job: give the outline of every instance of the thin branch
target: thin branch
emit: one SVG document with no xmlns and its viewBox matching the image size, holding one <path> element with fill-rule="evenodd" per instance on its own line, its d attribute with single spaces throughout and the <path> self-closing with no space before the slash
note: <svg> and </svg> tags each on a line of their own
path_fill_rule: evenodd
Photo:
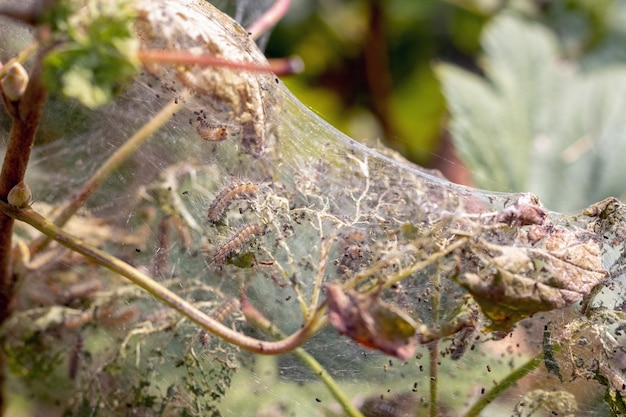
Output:
<svg viewBox="0 0 626 417">
<path fill-rule="evenodd" d="M 157 131 L 166 123 L 170 120 L 173 114 L 181 108 L 184 104 L 187 92 L 182 95 L 174 99 L 169 103 L 158 113 L 144 125 L 106 160 L 84 185 L 81 189 L 63 208 L 53 221 L 59 227 L 63 227 L 92 194 L 96 191 L 109 176 L 136 151 Z M 30 246 L 31 254 L 35 254 L 41 251 L 50 242 L 49 238 L 44 237 L 34 241 Z"/>
<path fill-rule="evenodd" d="M 283 340 L 271 342 L 261 340 L 246 336 L 231 329 L 207 315 L 179 296 L 128 264 L 111 255 L 88 244 L 81 239 L 66 232 L 58 227 L 31 208 L 20 209 L 0 201 L 0 212 L 29 224 L 50 238 L 58 242 L 64 246 L 84 256 L 91 261 L 125 277 L 161 301 L 203 328 L 226 341 L 251 352 L 263 354 L 279 354 L 291 351 L 302 344 L 323 327 L 326 323 L 324 306 L 319 308 L 316 316 L 303 327 Z"/>
<path fill-rule="evenodd" d="M 41 51 L 30 74 L 30 80 L 19 102 L 9 102 L 5 100 L 7 110 L 13 117 L 9 140 L 6 150 L 0 174 L 0 200 L 7 201 L 9 191 L 15 186 L 23 181 L 38 127 L 39 127 L 43 106 L 47 95 L 41 80 Z M 15 279 L 12 269 L 11 250 L 14 219 L 0 212 L 0 325 L 10 316 L 13 306 Z M 4 391 L 4 371 L 0 375 L 0 393 Z M 4 358 L 0 353 L 0 369 L 4 370 Z M 0 412 L 3 408 L 3 395 L 0 394 Z"/>
<path fill-rule="evenodd" d="M 181 66 L 188 65 L 213 66 L 230 68 L 234 69 L 245 70 L 253 72 L 271 72 L 270 66 L 241 62 L 235 62 L 208 54 L 193 54 L 189 52 L 174 50 L 161 50 L 141 49 L 137 54 L 139 59 L 144 63 L 168 64 Z"/>
<path fill-rule="evenodd" d="M 206 67 L 219 67 L 230 68 L 249 72 L 274 73 L 278 75 L 291 74 L 300 70 L 302 67 L 297 58 L 288 58 L 287 61 L 281 60 L 272 60 L 266 64 L 258 64 L 251 62 L 236 62 L 226 59 L 221 58 L 208 54 L 194 54 L 186 51 L 170 50 L 159 50 L 143 49 L 138 52 L 138 58 L 144 63 L 148 63 L 167 64 L 180 66 L 189 65 L 196 65 Z"/>
<path fill-rule="evenodd" d="M 429 357 L 430 389 L 430 417 L 438 417 L 438 388 L 439 352 L 439 340 L 437 339 L 428 345 Z M 432 293 L 430 301 L 433 313 L 433 321 L 438 324 L 440 321 L 439 311 L 441 306 L 441 292 L 437 290 Z M 440 288 L 441 282 L 439 263 L 438 263 L 436 271 L 434 275 L 431 279 L 431 284 L 433 288 Z"/>
<path fill-rule="evenodd" d="M 528 362 L 516 369 L 508 375 L 494 387 L 479 399 L 463 417 L 477 417 L 483 410 L 487 406 L 502 394 L 507 389 L 515 384 L 519 380 L 533 370 L 540 366 L 544 360 L 544 355 L 543 352 L 528 360 Z"/>
<path fill-rule="evenodd" d="M 438 348 L 438 340 L 436 340 L 428 345 L 429 357 L 429 391 L 430 395 L 429 402 L 429 417 L 438 417 L 438 377 L 439 363 Z"/>
<path fill-rule="evenodd" d="M 316 275 L 313 287 L 309 308 L 309 312 L 313 312 L 317 307 L 324 280 L 324 275 L 326 271 L 326 266 L 330 252 L 330 250 L 335 240 L 335 234 L 331 234 L 324 242 L 325 238 L 323 231 L 323 225 L 320 216 L 317 215 L 320 239 L 320 252 Z"/>
<path fill-rule="evenodd" d="M 391 276 L 387 277 L 382 285 L 383 289 L 389 288 L 418 271 L 424 269 L 453 252 L 467 243 L 469 238 L 463 237 L 457 240 L 438 252 L 434 253 L 427 258 L 399 271 Z M 357 274 L 345 283 L 345 288 L 354 288 L 360 283 L 373 276 L 379 274 L 381 270 L 394 260 L 392 259 L 383 259 L 375 263 L 369 268 Z M 379 291 L 381 287 L 376 287 L 371 291 Z"/>
<path fill-rule="evenodd" d="M 347 416 L 354 417 L 363 417 L 363 415 L 351 402 L 332 377 L 315 358 L 304 349 L 298 346 L 292 353 L 298 357 L 330 391 L 333 396 L 341 405 Z M 246 319 L 250 323 L 277 339 L 284 338 L 284 334 L 271 322 L 266 318 L 257 310 L 244 298 L 242 305 Z"/>
<path fill-rule="evenodd" d="M 6 104 L 13 107 L 8 110 L 13 117 L 9 140 L 0 174 L 0 198 L 6 202 L 9 191 L 16 185 L 23 181 L 36 133 L 41 117 L 42 108 L 45 101 L 45 91 L 41 81 L 41 66 L 38 59 L 30 76 L 30 80 L 22 98 L 18 103 L 10 102 Z M 10 288 L 5 286 L 10 276 L 10 260 L 12 225 L 12 220 L 6 216 L 0 216 L 0 281 L 2 286 L 0 290 L 0 298 L 11 294 Z M 2 309 L 8 305 L 3 298 L 0 303 Z M 0 315 L 0 323 L 4 316 Z"/>
<path fill-rule="evenodd" d="M 255 40 L 281 20 L 288 11 L 290 4 L 290 0 L 276 0 L 270 9 L 269 9 L 256 21 L 246 29 L 252 39 Z"/>
</svg>

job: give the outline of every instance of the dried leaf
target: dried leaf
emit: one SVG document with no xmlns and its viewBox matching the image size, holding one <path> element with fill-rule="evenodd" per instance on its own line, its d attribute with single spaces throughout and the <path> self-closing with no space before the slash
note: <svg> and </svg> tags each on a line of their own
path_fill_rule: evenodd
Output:
<svg viewBox="0 0 626 417">
<path fill-rule="evenodd" d="M 415 323 L 403 313 L 392 306 L 381 301 L 377 295 L 371 295 L 361 294 L 352 290 L 345 290 L 339 285 L 331 284 L 326 287 L 328 297 L 329 321 L 339 332 L 346 335 L 365 347 L 376 349 L 397 357 L 402 360 L 406 360 L 413 356 L 415 349 L 416 341 L 414 337 L 415 333 Z"/>
<path fill-rule="evenodd" d="M 601 262 L 600 248 L 594 241 L 585 239 L 568 230 L 560 229 L 550 224 L 532 226 L 523 232 L 520 240 L 534 246 L 524 247 L 500 247 L 487 243 L 479 243 L 474 249 L 478 257 L 482 257 L 480 251 L 486 248 L 500 252 L 499 256 L 494 256 L 489 260 L 482 258 L 487 266 L 477 273 L 467 271 L 456 278 L 457 282 L 469 291 L 480 306 L 483 312 L 492 322 L 489 330 L 509 330 L 516 322 L 537 312 L 563 308 L 576 302 L 589 293 L 606 275 Z"/>
</svg>

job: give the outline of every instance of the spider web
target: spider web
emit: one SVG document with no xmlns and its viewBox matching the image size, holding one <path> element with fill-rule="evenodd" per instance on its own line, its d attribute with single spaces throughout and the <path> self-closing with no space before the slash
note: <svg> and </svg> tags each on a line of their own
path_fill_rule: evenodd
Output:
<svg viewBox="0 0 626 417">
<path fill-rule="evenodd" d="M 339 133 L 295 99 L 274 75 L 214 67 L 148 66 L 114 103 L 94 112 L 56 97 L 51 98 L 28 176 L 38 210 L 49 213 L 71 196 L 125 141 L 169 103 L 180 100 L 184 105 L 105 182 L 67 229 L 152 275 L 166 286 L 244 334 L 263 339 L 269 337 L 246 322 L 239 308 L 221 311 L 244 296 L 284 334 L 294 333 L 330 293 L 326 285 L 341 284 L 354 303 L 337 312 L 347 338 L 328 325 L 304 345 L 365 415 L 426 415 L 429 411 L 429 385 L 438 381 L 438 415 L 461 415 L 511 373 L 543 351 L 544 361 L 487 407 L 482 415 L 611 415 L 605 397 L 623 397 L 623 265 L 624 208 L 613 199 L 572 217 L 549 212 L 532 196 L 488 192 L 455 185 L 385 149 L 372 150 Z M 7 326 L 5 348 L 13 358 L 12 373 L 44 406 L 52 407 L 48 398 L 62 398 L 56 409 L 77 415 L 106 406 L 112 414 L 168 415 L 184 411 L 193 415 L 341 415 L 341 408 L 315 375 L 293 354 L 266 357 L 245 353 L 205 333 L 124 281 L 101 271 L 52 244 L 23 278 L 17 315 Z M 263 63 L 265 59 L 239 26 L 198 0 L 138 2 L 142 47 L 211 52 L 235 62 Z M 264 7 L 242 1 L 240 6 L 220 5 L 250 22 Z M 384 331 L 408 321 L 418 330 L 411 341 L 395 339 Z M 595 284 L 608 277 L 608 283 L 581 314 L 580 302 Z M 378 333 L 364 336 L 360 318 L 372 314 Z M 406 360 L 393 357 L 416 340 L 421 342 Z M 215 223 L 207 221 L 207 210 L 216 204 L 222 207 Z M 16 232 L 26 242 L 37 234 L 24 226 Z M 238 184 L 254 184 L 244 192 L 234 191 Z M 378 351 L 363 347 L 375 338 Z"/>
</svg>

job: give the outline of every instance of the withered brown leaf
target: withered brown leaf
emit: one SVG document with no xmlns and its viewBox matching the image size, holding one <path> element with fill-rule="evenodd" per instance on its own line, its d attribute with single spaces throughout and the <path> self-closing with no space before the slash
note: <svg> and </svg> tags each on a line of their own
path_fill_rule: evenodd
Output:
<svg viewBox="0 0 626 417">
<path fill-rule="evenodd" d="M 348 336 L 361 345 L 372 349 L 376 349 L 403 360 L 407 360 L 414 355 L 416 345 L 415 330 L 415 324 L 411 318 L 398 309 L 382 301 L 377 294 L 362 294 L 353 290 L 346 290 L 336 284 L 328 284 L 326 288 L 330 322 L 339 332 Z"/>
<path fill-rule="evenodd" d="M 548 311 L 566 307 L 580 300 L 605 278 L 606 272 L 603 268 L 599 245 L 590 238 L 549 224 L 532 226 L 520 232 L 520 243 L 525 246 L 514 247 L 497 245 L 479 241 L 472 249 L 483 261 L 484 265 L 476 272 L 465 272 L 456 277 L 456 281 L 469 291 L 491 322 L 490 330 L 501 330 L 508 331 L 517 321 L 541 311 Z M 493 256 L 488 259 L 480 254 L 489 251 Z"/>
</svg>

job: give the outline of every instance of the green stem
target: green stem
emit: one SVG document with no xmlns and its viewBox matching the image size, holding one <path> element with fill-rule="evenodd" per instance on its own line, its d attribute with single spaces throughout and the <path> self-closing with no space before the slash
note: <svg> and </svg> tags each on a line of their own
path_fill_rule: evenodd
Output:
<svg viewBox="0 0 626 417">
<path fill-rule="evenodd" d="M 401 270 L 387 278 L 382 286 L 383 289 L 389 288 L 418 271 L 423 270 L 437 261 L 445 257 L 468 242 L 468 237 L 459 237 L 456 241 L 438 252 L 436 252 L 427 258 L 414 264 L 407 268 Z M 388 266 L 390 259 L 384 259 L 375 263 L 368 269 L 355 275 L 344 284 L 344 288 L 353 288 L 370 277 L 378 274 L 382 268 Z M 380 291 L 381 287 L 377 286 L 371 291 Z"/>
<path fill-rule="evenodd" d="M 362 413 L 354 406 L 332 377 L 312 355 L 308 353 L 305 349 L 298 347 L 293 352 L 322 382 L 328 389 L 334 398 L 339 402 L 347 416 L 352 417 L 364 417 Z"/>
<path fill-rule="evenodd" d="M 517 381 L 542 364 L 544 360 L 544 355 L 543 352 L 528 360 L 528 362 L 516 369 L 508 375 L 494 387 L 479 399 L 465 415 L 464 417 L 477 417 L 483 410 L 487 406 L 502 394 L 505 390 L 514 385 Z"/>
<path fill-rule="evenodd" d="M 338 401 L 348 417 L 364 417 L 362 413 L 354 406 L 335 381 L 317 360 L 303 348 L 299 347 L 291 352 L 306 365 L 322 382 L 329 390 L 334 398 Z M 276 339 L 280 339 L 284 338 L 284 334 L 271 322 L 267 319 L 257 310 L 253 306 L 249 304 L 248 300 L 244 297 L 242 304 L 244 314 L 248 322 L 261 329 Z M 324 309 L 318 309 L 317 314 L 324 311 Z"/>
<path fill-rule="evenodd" d="M 92 194 L 96 191 L 109 176 L 114 172 L 158 130 L 171 119 L 172 115 L 184 105 L 186 96 L 178 97 L 167 104 L 164 108 L 145 124 L 106 160 L 84 185 L 81 189 L 62 209 L 54 220 L 55 224 L 62 228 Z M 49 237 L 34 241 L 31 245 L 31 254 L 35 254 L 41 251 L 50 241 Z"/>
<path fill-rule="evenodd" d="M 82 240 L 64 231 L 35 211 L 31 208 L 20 209 L 0 201 L 0 212 L 29 224 L 51 239 L 84 256 L 91 261 L 125 277 L 196 324 L 226 341 L 246 350 L 262 354 L 279 354 L 291 351 L 306 341 L 325 324 L 325 320 L 321 313 L 293 334 L 279 341 L 269 342 L 249 337 L 237 332 L 202 312 L 179 296 L 128 264 L 111 255 L 88 244 Z"/>
<path fill-rule="evenodd" d="M 438 413 L 437 400 L 438 402 L 438 344 L 438 340 L 437 340 L 428 345 L 429 355 L 429 364 L 430 390 L 429 413 L 430 417 L 437 417 Z"/>
<path fill-rule="evenodd" d="M 438 392 L 438 374 L 439 364 L 438 347 L 439 343 L 438 339 L 428 344 L 429 358 L 430 395 L 429 408 L 429 413 L 430 417 L 437 417 L 438 413 L 438 406 L 437 402 Z M 437 269 L 432 279 L 431 286 L 435 289 L 431 297 L 431 306 L 433 313 L 433 321 L 438 324 L 440 320 L 439 312 L 441 303 L 441 291 L 439 290 L 441 283 L 441 274 L 438 263 Z M 462 239 L 456 242 L 458 243 L 465 241 Z M 455 245 L 454 244 L 447 247 L 449 248 Z"/>
</svg>

